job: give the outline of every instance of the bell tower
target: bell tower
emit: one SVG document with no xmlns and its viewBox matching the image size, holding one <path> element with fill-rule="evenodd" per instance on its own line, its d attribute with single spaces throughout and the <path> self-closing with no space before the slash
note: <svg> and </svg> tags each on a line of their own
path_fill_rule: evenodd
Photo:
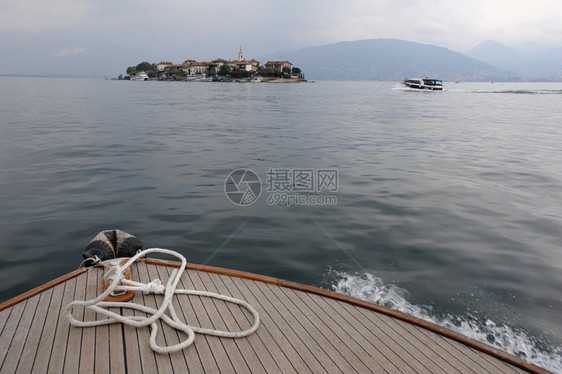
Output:
<svg viewBox="0 0 562 374">
<path fill-rule="evenodd" d="M 245 60 L 243 51 L 242 50 L 241 45 L 240 48 L 238 55 L 238 61 L 243 61 Z"/>
</svg>

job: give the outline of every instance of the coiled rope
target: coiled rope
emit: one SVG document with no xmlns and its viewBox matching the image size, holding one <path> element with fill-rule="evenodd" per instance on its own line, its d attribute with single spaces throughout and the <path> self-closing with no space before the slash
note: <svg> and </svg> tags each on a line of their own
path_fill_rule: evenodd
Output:
<svg viewBox="0 0 562 374">
<path fill-rule="evenodd" d="M 92 327 L 120 323 L 136 327 L 150 326 L 150 346 L 156 353 L 169 353 L 184 349 L 192 344 L 196 333 L 231 338 L 239 338 L 247 336 L 255 332 L 259 326 L 259 315 L 255 309 L 245 301 L 215 293 L 204 291 L 178 289 L 177 286 L 186 266 L 186 260 L 181 254 L 167 249 L 157 248 L 149 248 L 138 253 L 122 266 L 116 265 L 110 268 L 104 275 L 104 279 L 111 280 L 109 287 L 101 294 L 94 299 L 82 301 L 76 300 L 69 303 L 65 310 L 67 318 L 71 325 L 78 327 Z M 188 325 L 179 319 L 172 304 L 172 297 L 177 294 L 201 296 L 213 298 L 236 304 L 246 309 L 252 314 L 254 321 L 250 328 L 243 331 L 235 332 L 223 331 Z M 155 252 L 175 256 L 181 260 L 181 265 L 179 269 L 174 269 L 165 287 L 158 278 L 146 284 L 126 280 L 123 273 L 136 261 L 147 254 Z M 130 290 L 141 291 L 147 293 L 165 294 L 162 305 L 157 309 L 129 302 L 109 302 L 103 301 L 106 297 L 114 292 L 125 291 Z M 169 346 L 160 346 L 155 342 L 158 329 L 156 321 L 160 319 L 174 329 L 187 333 L 187 339 L 177 344 Z M 90 321 L 78 320 L 72 315 L 73 309 L 78 307 L 85 308 L 107 317 L 106 319 Z M 127 308 L 147 313 L 148 317 L 136 316 L 125 316 L 111 311 L 106 308 Z M 169 310 L 170 317 L 164 313 Z"/>
</svg>

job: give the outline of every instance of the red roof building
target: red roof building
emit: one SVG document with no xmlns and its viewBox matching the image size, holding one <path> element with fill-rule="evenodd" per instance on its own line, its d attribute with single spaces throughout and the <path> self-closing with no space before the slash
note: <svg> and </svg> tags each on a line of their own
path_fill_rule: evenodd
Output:
<svg viewBox="0 0 562 374">
<path fill-rule="evenodd" d="M 167 66 L 174 65 L 170 62 L 166 62 L 162 61 L 156 65 L 158 71 L 163 71 L 165 68 Z"/>
<path fill-rule="evenodd" d="M 250 71 L 257 71 L 257 70 L 260 65 L 259 61 L 252 59 L 253 60 L 245 61 L 247 60 L 237 61 L 235 63 L 237 68 L 241 70 Z"/>
<path fill-rule="evenodd" d="M 228 61 L 223 59 L 217 58 L 219 59 L 212 60 L 212 63 L 217 65 L 220 66 L 225 63 L 228 63 Z"/>
<path fill-rule="evenodd" d="M 292 69 L 292 65 L 293 66 L 290 62 L 286 61 L 269 61 L 265 64 L 265 68 L 268 69 L 277 70 L 281 71 L 286 67 L 290 69 Z"/>
</svg>

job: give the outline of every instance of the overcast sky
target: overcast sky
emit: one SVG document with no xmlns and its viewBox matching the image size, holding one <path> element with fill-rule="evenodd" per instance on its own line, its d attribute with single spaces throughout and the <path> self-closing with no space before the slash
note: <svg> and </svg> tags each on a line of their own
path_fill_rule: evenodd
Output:
<svg viewBox="0 0 562 374">
<path fill-rule="evenodd" d="M 479 43 L 488 39 L 507 44 L 534 42 L 562 48 L 562 0 L 457 0 L 377 0 L 267 1 L 241 0 L 224 2 L 191 0 L 0 0 L 0 73 L 47 74 L 53 63 L 68 67 L 95 61 L 108 61 L 103 69 L 114 69 L 116 64 L 133 65 L 140 59 L 155 62 L 165 60 L 180 62 L 188 58 L 207 60 L 219 57 L 234 59 L 241 43 L 247 58 L 256 57 L 268 53 L 342 41 L 376 38 L 394 38 L 439 45 L 460 52 L 465 52 Z"/>
</svg>

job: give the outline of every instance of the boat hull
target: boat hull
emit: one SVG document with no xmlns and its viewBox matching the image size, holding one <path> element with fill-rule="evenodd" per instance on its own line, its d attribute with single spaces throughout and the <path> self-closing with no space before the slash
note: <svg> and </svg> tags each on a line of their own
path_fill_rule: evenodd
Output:
<svg viewBox="0 0 562 374">
<path fill-rule="evenodd" d="M 421 85 L 405 83 L 403 82 L 404 85 L 410 88 L 424 90 L 437 90 L 439 91 L 444 89 L 441 87 L 433 87 Z"/>
</svg>

